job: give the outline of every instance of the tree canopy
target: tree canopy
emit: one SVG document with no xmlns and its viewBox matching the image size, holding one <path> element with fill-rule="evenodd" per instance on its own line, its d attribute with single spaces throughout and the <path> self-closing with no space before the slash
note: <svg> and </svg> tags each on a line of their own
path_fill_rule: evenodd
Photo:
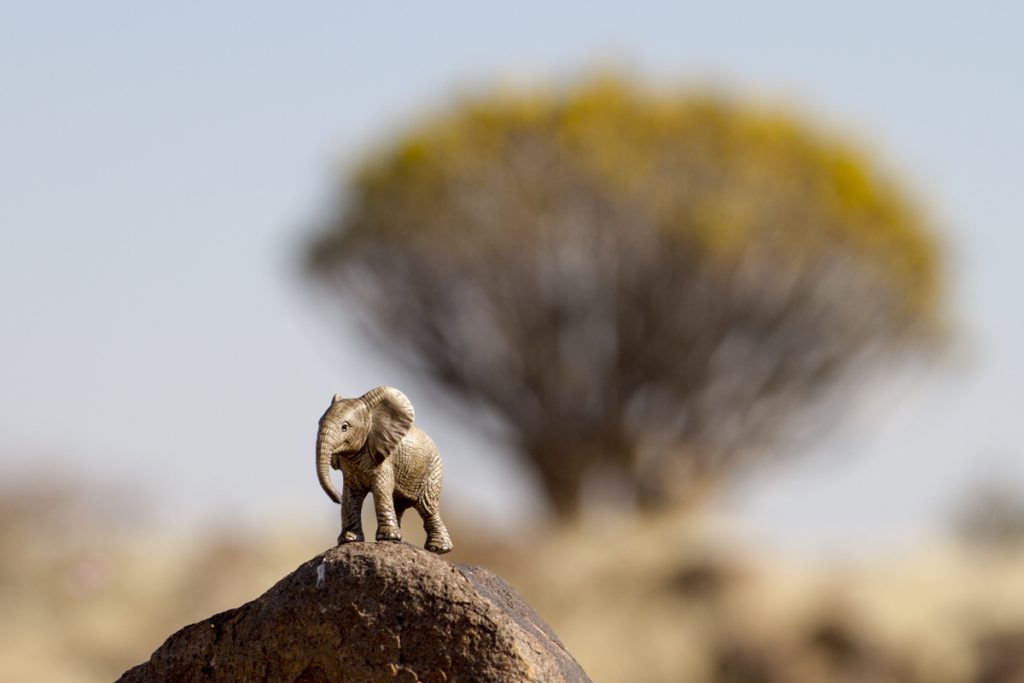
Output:
<svg viewBox="0 0 1024 683">
<path fill-rule="evenodd" d="M 368 158 L 342 190 L 339 208 L 309 247 L 310 272 L 328 289 L 357 303 L 398 351 L 466 402 L 484 404 L 504 419 L 526 463 L 533 468 L 557 514 L 570 517 L 579 510 L 581 491 L 591 476 L 609 476 L 643 506 L 681 499 L 707 479 L 728 475 L 763 457 L 797 417 L 858 368 L 933 335 L 940 308 L 941 280 L 937 244 L 923 217 L 898 186 L 852 146 L 788 115 L 701 93 L 645 91 L 615 79 L 602 79 L 565 92 L 494 94 L 464 101 L 406 133 Z"/>
</svg>

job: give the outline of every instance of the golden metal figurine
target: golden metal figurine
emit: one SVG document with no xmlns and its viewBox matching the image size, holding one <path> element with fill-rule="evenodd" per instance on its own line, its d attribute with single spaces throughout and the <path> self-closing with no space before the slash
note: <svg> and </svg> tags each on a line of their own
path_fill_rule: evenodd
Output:
<svg viewBox="0 0 1024 683">
<path fill-rule="evenodd" d="M 383 386 L 372 390 L 360 397 L 348 399 L 335 395 L 330 406 L 320 420 L 317 439 L 317 474 L 323 490 L 341 506 L 342 531 L 338 539 L 338 544 L 364 540 L 361 518 L 362 505 L 368 493 L 372 492 L 377 520 L 376 540 L 401 541 L 400 521 L 405 510 L 413 506 L 422 518 L 427 535 L 425 549 L 439 554 L 448 553 L 453 546 L 439 511 L 443 474 L 443 465 L 437 448 L 432 439 L 414 424 L 414 409 L 406 396 L 395 388 Z M 329 468 L 343 471 L 344 482 L 340 496 L 331 479 Z"/>
</svg>

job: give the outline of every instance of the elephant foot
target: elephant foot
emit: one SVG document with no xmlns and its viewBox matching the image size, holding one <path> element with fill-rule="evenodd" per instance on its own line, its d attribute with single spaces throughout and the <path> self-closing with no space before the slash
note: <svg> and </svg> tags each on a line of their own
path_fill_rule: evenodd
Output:
<svg viewBox="0 0 1024 683">
<path fill-rule="evenodd" d="M 430 552 L 438 554 L 444 554 L 450 552 L 453 548 L 453 544 L 449 539 L 445 538 L 431 539 L 429 537 L 424 547 Z"/>
<path fill-rule="evenodd" d="M 401 541 L 401 532 L 398 527 L 386 526 L 381 526 L 377 528 L 376 537 L 376 541 L 392 541 L 396 542 Z"/>
<path fill-rule="evenodd" d="M 353 542 L 361 542 L 365 540 L 364 536 L 361 532 L 349 531 L 343 531 L 338 538 L 338 545 Z"/>
</svg>

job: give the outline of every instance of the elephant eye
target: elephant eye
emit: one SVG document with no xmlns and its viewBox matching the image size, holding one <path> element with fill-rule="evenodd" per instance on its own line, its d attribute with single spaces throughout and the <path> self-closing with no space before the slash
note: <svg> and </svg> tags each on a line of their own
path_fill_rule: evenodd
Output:
<svg viewBox="0 0 1024 683">
<path fill-rule="evenodd" d="M 346 432 L 348 430 L 349 426 L 347 422 L 343 422 L 341 426 L 341 430 L 342 432 Z"/>
</svg>

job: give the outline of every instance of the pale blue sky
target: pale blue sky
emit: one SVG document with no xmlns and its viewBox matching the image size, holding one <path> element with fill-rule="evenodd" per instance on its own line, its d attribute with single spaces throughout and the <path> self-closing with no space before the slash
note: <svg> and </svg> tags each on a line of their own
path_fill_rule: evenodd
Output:
<svg viewBox="0 0 1024 683">
<path fill-rule="evenodd" d="M 734 496 L 739 514 L 757 529 L 783 539 L 893 539 L 943 527 L 943 516 L 967 483 L 1003 467 L 1024 479 L 1018 393 L 1024 384 L 1024 333 L 1018 300 L 1023 288 L 1020 168 L 1024 154 L 1024 13 L 1010 2 L 945 8 L 933 3 L 624 3 L 614 10 L 589 3 L 518 2 L 506 9 L 481 9 L 478 3 L 179 3 L 156 8 L 138 3 L 4 3 L 0 8 L 0 473 L 9 474 L 56 460 L 74 478 L 142 483 L 157 509 L 196 518 L 225 513 L 255 519 L 281 511 L 335 525 L 335 512 L 312 476 L 312 443 L 316 419 L 335 390 L 350 395 L 385 381 L 408 389 L 423 423 L 442 445 L 450 467 L 445 503 L 463 510 L 476 503 L 493 512 L 529 493 L 529 484 L 484 441 L 454 425 L 448 406 L 347 333 L 348 352 L 337 343 L 337 329 L 320 319 L 295 274 L 295 254 L 307 226 L 323 206 L 337 171 L 396 126 L 459 91 L 495 79 L 560 78 L 611 62 L 655 80 L 716 84 L 795 105 L 877 150 L 889 167 L 905 174 L 939 219 L 953 252 L 952 300 L 965 334 L 939 378 L 902 380 L 871 395 L 845 429 L 820 447 L 827 456 L 780 469 Z"/>
</svg>

